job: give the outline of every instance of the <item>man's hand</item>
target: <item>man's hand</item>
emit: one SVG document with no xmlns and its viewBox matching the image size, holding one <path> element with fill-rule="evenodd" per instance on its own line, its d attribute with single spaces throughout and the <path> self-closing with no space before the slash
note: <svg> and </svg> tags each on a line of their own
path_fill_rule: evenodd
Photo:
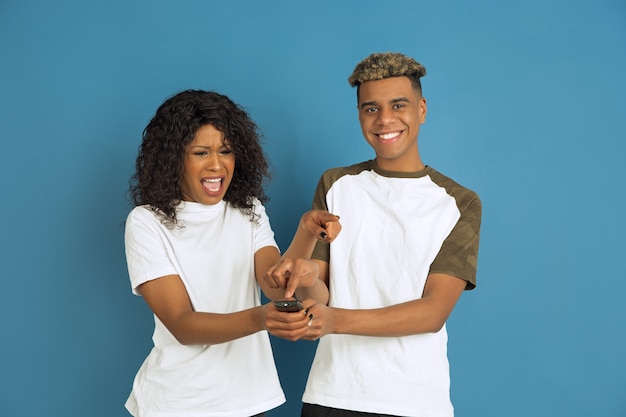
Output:
<svg viewBox="0 0 626 417">
<path fill-rule="evenodd" d="M 319 267 L 317 263 L 311 260 L 299 258 L 295 259 L 287 258 L 281 258 L 276 264 L 269 268 L 264 278 L 268 286 L 275 289 L 280 288 L 286 288 L 284 298 L 291 298 L 295 294 L 295 290 L 299 287 L 309 287 L 315 284 L 319 276 Z"/>
<path fill-rule="evenodd" d="M 332 334 L 333 332 L 335 320 L 335 313 L 334 309 L 323 304 L 317 303 L 312 299 L 308 299 L 302 302 L 304 306 L 309 306 L 306 308 L 309 320 L 307 324 L 307 332 L 300 338 L 306 340 L 316 340 L 328 334 Z"/>
<path fill-rule="evenodd" d="M 317 283 L 319 276 L 319 267 L 317 263 L 310 260 L 316 241 L 332 242 L 338 235 L 341 229 L 338 216 L 323 210 L 311 210 L 302 215 L 298 229 L 290 247 L 276 264 L 268 268 L 262 279 L 267 286 L 273 290 L 285 288 L 284 298 L 290 298 L 294 296 L 297 288 L 311 288 Z"/>
</svg>

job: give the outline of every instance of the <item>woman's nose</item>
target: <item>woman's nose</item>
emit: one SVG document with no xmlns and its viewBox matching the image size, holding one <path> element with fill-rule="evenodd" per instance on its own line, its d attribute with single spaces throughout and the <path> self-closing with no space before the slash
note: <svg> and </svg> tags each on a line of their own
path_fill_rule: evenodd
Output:
<svg viewBox="0 0 626 417">
<path fill-rule="evenodd" d="M 218 152 L 214 152 L 209 155 L 205 167 L 210 170 L 214 170 L 220 168 L 221 164 Z"/>
</svg>

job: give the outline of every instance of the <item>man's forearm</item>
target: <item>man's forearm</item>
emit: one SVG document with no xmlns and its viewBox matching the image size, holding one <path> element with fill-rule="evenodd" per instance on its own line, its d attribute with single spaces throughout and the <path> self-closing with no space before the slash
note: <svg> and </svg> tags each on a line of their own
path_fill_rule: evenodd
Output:
<svg viewBox="0 0 626 417">
<path fill-rule="evenodd" d="M 319 278 L 312 286 L 308 287 L 299 287 L 296 291 L 296 298 L 303 300 L 309 298 L 311 298 L 322 304 L 327 305 L 329 298 L 329 292 L 327 287 L 325 283 Z"/>
</svg>

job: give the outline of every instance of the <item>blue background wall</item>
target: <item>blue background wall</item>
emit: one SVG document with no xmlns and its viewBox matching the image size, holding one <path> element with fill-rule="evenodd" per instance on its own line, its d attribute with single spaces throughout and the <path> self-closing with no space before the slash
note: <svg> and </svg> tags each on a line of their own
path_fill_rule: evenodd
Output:
<svg viewBox="0 0 626 417">
<path fill-rule="evenodd" d="M 286 247 L 300 214 L 308 209 L 316 181 L 324 169 L 371 158 L 371 152 L 359 133 L 354 94 L 346 80 L 356 63 L 371 52 L 401 51 L 423 62 L 430 72 L 423 81 L 430 114 L 419 138 L 424 161 L 481 194 L 484 212 L 477 290 L 464 294 L 449 321 L 452 394 L 458 416 L 626 416 L 626 333 L 624 213 L 626 82 L 626 3 L 622 0 L 524 1 L 354 1 L 55 1 L 1 0 L 0 5 L 0 174 L 2 237 L 0 292 L 0 416 L 126 416 L 123 406 L 135 372 L 151 346 L 152 316 L 142 300 L 130 294 L 123 249 L 123 222 L 130 206 L 125 196 L 142 130 L 163 99 L 185 88 L 217 89 L 244 105 L 263 130 L 275 173 L 268 207 L 280 246 Z M 315 344 L 272 340 L 288 402 L 269 416 L 299 416 L 300 397 Z"/>
</svg>

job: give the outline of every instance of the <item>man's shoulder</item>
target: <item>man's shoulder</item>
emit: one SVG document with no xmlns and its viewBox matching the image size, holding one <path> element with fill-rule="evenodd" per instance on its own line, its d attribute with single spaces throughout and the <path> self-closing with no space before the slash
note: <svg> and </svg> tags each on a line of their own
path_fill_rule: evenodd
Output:
<svg viewBox="0 0 626 417">
<path fill-rule="evenodd" d="M 428 175 L 435 184 L 445 189 L 447 193 L 459 201 L 464 201 L 468 204 L 472 203 L 480 205 L 480 199 L 477 193 L 473 190 L 461 184 L 450 177 L 430 167 Z"/>
<path fill-rule="evenodd" d="M 363 171 L 369 171 L 373 169 L 372 160 L 367 160 L 369 161 L 365 161 L 350 165 L 339 167 L 330 168 L 324 171 L 324 176 L 333 176 L 354 175 L 359 173 Z"/>
<path fill-rule="evenodd" d="M 364 171 L 369 171 L 373 170 L 373 160 L 369 160 L 350 165 L 348 166 L 336 167 L 328 169 L 323 173 L 322 178 L 325 182 L 334 182 L 338 179 L 346 175 L 357 175 Z"/>
</svg>

